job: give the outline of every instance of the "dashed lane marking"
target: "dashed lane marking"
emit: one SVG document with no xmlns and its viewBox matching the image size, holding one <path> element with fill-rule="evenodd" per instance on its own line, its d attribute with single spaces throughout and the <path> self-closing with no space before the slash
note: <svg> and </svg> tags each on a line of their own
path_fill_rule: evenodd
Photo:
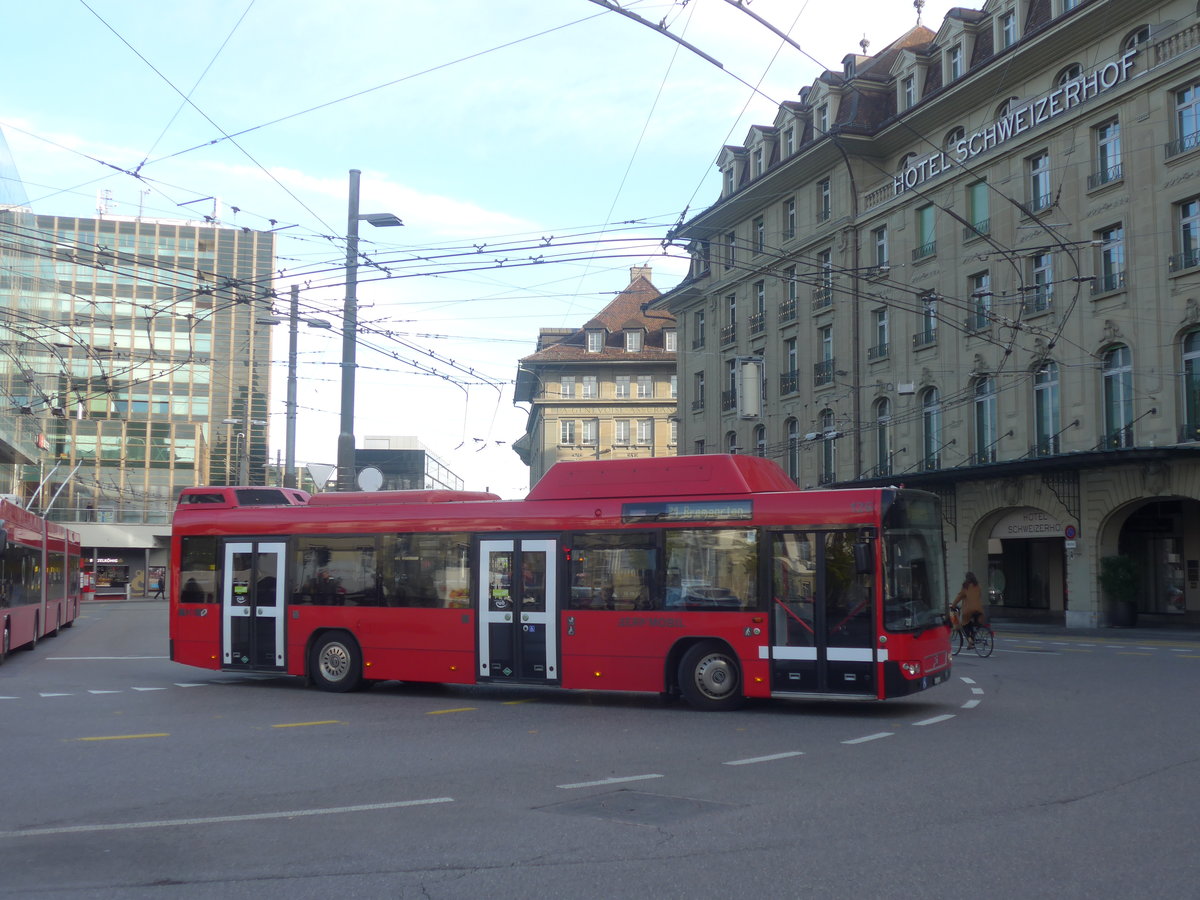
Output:
<svg viewBox="0 0 1200 900">
<path fill-rule="evenodd" d="M 430 711 L 425 714 L 429 715 L 439 715 L 471 711 L 475 711 L 479 708 L 471 707 L 465 707 L 461 708 L 454 708 Z"/>
<path fill-rule="evenodd" d="M 888 737 L 893 736 L 894 732 L 881 732 L 861 737 L 842 741 L 843 744 L 850 745 L 860 744 L 882 739 Z"/>
<path fill-rule="evenodd" d="M 454 802 L 454 798 L 439 797 L 426 799 L 378 803 L 339 807 L 295 810 L 263 813 L 105 824 L 67 826 L 8 831 L 0 831 L 0 838 L 15 838 L 89 832 L 110 832 L 140 829 L 203 825 L 341 814 L 421 806 Z"/>
<path fill-rule="evenodd" d="M 645 774 L 636 776 L 613 777 L 594 781 L 557 785 L 559 789 L 574 789 L 632 782 L 646 780 L 656 779 L 664 777 L 662 774 Z"/>
<path fill-rule="evenodd" d="M 287 723 L 275 724 L 270 727 L 274 728 L 292 728 L 340 724 L 345 724 L 338 720 L 323 720 L 321 721 L 316 721 L 292 723 Z"/>
<path fill-rule="evenodd" d="M 722 764 L 730 766 L 740 766 L 775 761 L 783 759 L 791 758 L 804 755 L 799 751 L 777 753 L 765 756 L 728 761 Z"/>
<path fill-rule="evenodd" d="M 912 723 L 916 727 L 931 725 L 940 723 L 951 719 L 956 716 L 953 714 L 944 714 Z"/>
<path fill-rule="evenodd" d="M 964 702 L 961 708 L 966 709 L 972 709 L 978 706 L 982 702 L 977 699 L 973 699 Z"/>
<path fill-rule="evenodd" d="M 76 740 L 82 742 L 94 742 L 120 740 L 126 740 L 156 738 L 161 738 L 170 737 L 169 733 L 146 733 L 142 734 L 119 735 L 109 736 L 94 736 L 77 738 Z"/>
</svg>

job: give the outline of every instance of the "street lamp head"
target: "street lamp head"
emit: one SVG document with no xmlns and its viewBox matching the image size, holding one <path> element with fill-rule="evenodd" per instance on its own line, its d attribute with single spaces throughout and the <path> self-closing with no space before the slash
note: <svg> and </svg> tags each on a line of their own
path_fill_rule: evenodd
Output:
<svg viewBox="0 0 1200 900">
<path fill-rule="evenodd" d="M 376 227 L 389 227 L 404 226 L 402 220 L 394 214 L 388 213 L 376 213 L 372 214 L 360 214 L 357 218 L 370 224 Z"/>
</svg>

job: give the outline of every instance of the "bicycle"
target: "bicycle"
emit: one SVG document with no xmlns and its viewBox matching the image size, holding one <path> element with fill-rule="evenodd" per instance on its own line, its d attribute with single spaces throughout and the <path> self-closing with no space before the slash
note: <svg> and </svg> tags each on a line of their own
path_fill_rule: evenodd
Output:
<svg viewBox="0 0 1200 900">
<path fill-rule="evenodd" d="M 965 642 L 969 649 L 974 649 L 978 656 L 984 658 L 990 656 L 994 648 L 994 633 L 989 625 L 972 622 L 963 626 L 954 632 L 952 655 L 957 656 L 963 648 Z"/>
</svg>

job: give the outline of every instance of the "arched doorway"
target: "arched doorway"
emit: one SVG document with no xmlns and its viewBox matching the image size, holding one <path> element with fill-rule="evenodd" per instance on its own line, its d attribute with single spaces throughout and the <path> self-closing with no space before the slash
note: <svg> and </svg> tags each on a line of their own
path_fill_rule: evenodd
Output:
<svg viewBox="0 0 1200 900">
<path fill-rule="evenodd" d="M 1138 615 L 1165 625 L 1200 619 L 1200 524 L 1200 502 L 1181 497 L 1161 497 L 1128 507 L 1126 515 L 1114 517 L 1109 526 L 1117 528 L 1116 553 L 1138 559 L 1142 582 L 1137 599 Z"/>
<path fill-rule="evenodd" d="M 1032 507 L 1019 507 L 1006 510 L 997 517 L 990 529 L 987 542 L 988 556 L 987 575 L 983 585 L 986 601 L 995 611 L 1023 618 L 1062 620 L 1065 614 L 1067 592 L 1064 533 L 1065 524 L 1046 512 Z"/>
</svg>

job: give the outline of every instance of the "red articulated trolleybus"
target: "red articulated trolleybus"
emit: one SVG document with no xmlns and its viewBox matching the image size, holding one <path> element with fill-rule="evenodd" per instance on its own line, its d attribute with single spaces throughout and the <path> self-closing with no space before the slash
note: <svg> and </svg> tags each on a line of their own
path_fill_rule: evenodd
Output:
<svg viewBox="0 0 1200 900">
<path fill-rule="evenodd" d="M 949 678 L 949 630 L 940 509 L 935 495 L 898 488 L 799 491 L 774 462 L 751 456 L 704 456 L 557 463 L 523 500 L 505 501 L 486 493 L 442 491 L 316 494 L 283 488 L 201 487 L 184 489 L 172 524 L 170 656 L 179 663 L 228 671 L 277 672 L 305 676 L 327 691 L 350 691 L 372 681 L 526 684 L 578 689 L 679 693 L 698 709 L 733 709 L 749 697 L 890 698 L 923 690 Z"/>
<path fill-rule="evenodd" d="M 34 647 L 41 637 L 57 635 L 61 628 L 72 626 L 79 612 L 80 592 L 80 544 L 78 535 L 55 523 L 50 522 L 6 499 L 0 499 L 0 651 L 1 663 L 13 649 Z"/>
</svg>

